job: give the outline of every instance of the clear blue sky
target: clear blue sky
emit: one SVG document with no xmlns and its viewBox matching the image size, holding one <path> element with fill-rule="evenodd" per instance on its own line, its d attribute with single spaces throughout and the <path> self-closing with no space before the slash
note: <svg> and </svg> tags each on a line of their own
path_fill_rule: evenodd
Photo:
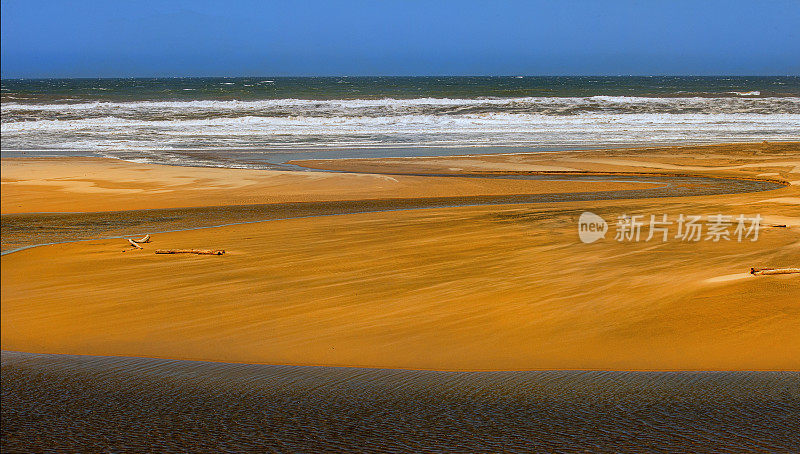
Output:
<svg viewBox="0 0 800 454">
<path fill-rule="evenodd" d="M 424 75 L 683 74 L 800 75 L 800 0 L 690 0 L 414 1 L 325 1 L 315 0 L 273 1 L 239 0 L 217 1 L 147 1 L 88 0 L 76 1 L 2 0 L 2 77 L 228 76 L 263 75 Z"/>
</svg>

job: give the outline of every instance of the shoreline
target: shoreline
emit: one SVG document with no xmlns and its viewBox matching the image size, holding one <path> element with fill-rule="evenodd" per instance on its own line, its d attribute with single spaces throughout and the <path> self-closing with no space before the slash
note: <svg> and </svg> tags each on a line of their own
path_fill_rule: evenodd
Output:
<svg viewBox="0 0 800 454">
<path fill-rule="evenodd" d="M 0 160 L 11 159 L 25 159 L 82 158 L 103 159 L 149 165 L 163 165 L 175 167 L 250 170 L 270 170 L 286 172 L 301 170 L 303 166 L 295 167 L 293 161 L 384 159 L 406 159 L 442 157 L 459 158 L 479 156 L 506 156 L 540 154 L 585 153 L 612 151 L 635 152 L 669 148 L 677 150 L 684 149 L 718 147 L 757 146 L 766 144 L 789 145 L 800 143 L 796 138 L 787 140 L 715 142 L 680 142 L 613 144 L 596 147 L 583 145 L 579 146 L 566 146 L 538 147 L 527 145 L 496 146 L 481 144 L 472 146 L 422 145 L 371 147 L 302 148 L 280 149 L 242 149 L 228 148 L 210 149 L 190 148 L 168 150 L 174 152 L 195 154 L 218 153 L 251 153 L 264 155 L 289 156 L 285 159 L 262 162 L 268 167 L 228 167 L 221 165 L 194 165 L 190 163 L 183 164 L 171 162 L 141 162 L 120 157 L 100 156 L 106 152 L 98 151 L 47 149 L 35 149 L 3 150 Z M 406 150 L 406 155 L 390 156 L 347 156 L 347 152 L 356 153 L 376 150 Z M 414 154 L 420 150 L 439 150 L 440 153 Z M 441 153 L 457 150 L 471 151 L 463 154 Z M 27 153 L 50 153 L 54 154 L 30 155 Z M 165 151 L 161 149 L 144 151 Z M 325 156 L 333 152 L 334 156 Z M 312 168 L 305 170 L 316 170 Z"/>
<path fill-rule="evenodd" d="M 491 195 L 525 193 L 532 183 L 523 184 L 506 181 L 499 185 L 487 178 L 504 175 L 571 176 L 655 176 L 729 178 L 794 185 L 800 182 L 786 175 L 794 173 L 762 173 L 747 171 L 754 164 L 746 162 L 738 165 L 714 165 L 713 159 L 705 167 L 647 163 L 647 159 L 708 154 L 712 157 L 715 152 L 740 154 L 745 149 L 764 150 L 756 159 L 764 159 L 766 166 L 800 167 L 800 161 L 770 163 L 768 153 L 779 153 L 798 149 L 800 142 L 763 142 L 692 146 L 609 149 L 540 153 L 486 154 L 397 158 L 318 159 L 295 161 L 313 172 L 262 170 L 133 163 L 113 158 L 46 157 L 3 158 L 3 187 L 15 198 L 3 197 L 1 213 L 58 213 L 237 205 L 269 202 L 310 201 L 411 197 L 435 195 Z M 91 208 L 75 210 L 53 209 L 53 204 L 41 204 L 54 196 L 62 196 L 61 206 L 73 206 L 76 202 L 96 200 Z M 108 181 L 95 177 L 87 178 L 86 172 L 107 173 L 116 181 Z M 630 163 L 608 162 L 596 157 L 621 156 Z M 552 185 L 535 187 L 536 192 L 552 192 Z M 449 161 L 457 162 L 465 168 L 447 167 Z M 438 182 L 431 177 L 449 178 Z M 174 193 L 171 201 L 161 201 Z M 519 164 L 527 159 L 532 164 Z"/>
</svg>

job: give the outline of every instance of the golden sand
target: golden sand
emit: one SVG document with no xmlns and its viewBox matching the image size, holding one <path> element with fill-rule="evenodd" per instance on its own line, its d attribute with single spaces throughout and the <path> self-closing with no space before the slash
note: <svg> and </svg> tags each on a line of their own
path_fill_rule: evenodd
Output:
<svg viewBox="0 0 800 454">
<path fill-rule="evenodd" d="M 424 172 L 428 173 L 499 172 L 519 171 L 547 173 L 551 172 L 564 173 L 574 172 L 619 173 L 696 174 L 774 179 L 800 184 L 800 142 L 774 143 L 662 147 L 598 150 L 571 152 L 516 153 L 450 157 L 436 157 L 324 160 L 293 161 L 304 166 L 319 169 L 371 172 Z"/>
<path fill-rule="evenodd" d="M 800 276 L 748 276 L 749 267 L 790 267 L 800 262 L 800 190 L 794 185 L 775 191 L 737 195 L 433 209 L 298 219 L 155 235 L 143 251 L 124 252 L 124 240 L 104 240 L 40 247 L 2 257 L 2 349 L 32 352 L 136 356 L 277 364 L 305 364 L 433 369 L 607 369 L 800 370 Z M 346 166 L 360 172 L 391 169 L 400 172 L 482 167 L 483 171 L 508 170 L 509 165 L 567 167 L 580 170 L 729 174 L 794 181 L 800 179 L 798 145 L 760 145 L 555 154 L 315 163 L 320 167 Z M 758 241 L 620 243 L 609 239 L 588 245 L 577 241 L 577 216 L 586 209 L 612 220 L 619 214 L 760 214 L 768 225 L 787 225 L 763 229 Z M 189 194 L 220 169 L 173 169 L 194 182 L 184 188 L 157 203 L 197 203 Z M 15 184 L 3 184 L 3 207 L 17 205 L 32 212 L 39 202 Z M 229 252 L 223 256 L 162 256 L 153 254 L 155 248 L 223 248 Z M 329 174 L 331 185 L 318 193 L 330 197 L 354 181 L 372 182 L 376 177 Z M 53 200 L 78 200 L 92 210 L 103 206 L 97 193 L 76 193 L 60 188 Z M 465 191 L 536 182 L 491 181 L 452 184 Z M 207 203 L 227 203 L 221 182 Z M 341 197 L 365 196 L 381 190 L 364 186 Z M 132 187 L 137 183 L 107 171 L 103 177 Z M 397 191 L 421 191 L 426 190 L 409 182 Z M 293 190 L 299 195 L 307 181 L 300 175 Z M 124 172 L 132 172 L 134 164 L 119 164 Z M 273 197 L 293 197 L 287 188 Z M 274 194 L 265 182 L 264 194 Z"/>
<path fill-rule="evenodd" d="M 2 213 L 107 211 L 313 201 L 322 201 L 481 195 L 527 194 L 647 188 L 652 185 L 631 183 L 553 182 L 509 180 L 503 181 L 469 178 L 441 178 L 347 173 L 200 168 L 142 164 L 99 158 L 8 158 L 2 160 Z"/>
</svg>

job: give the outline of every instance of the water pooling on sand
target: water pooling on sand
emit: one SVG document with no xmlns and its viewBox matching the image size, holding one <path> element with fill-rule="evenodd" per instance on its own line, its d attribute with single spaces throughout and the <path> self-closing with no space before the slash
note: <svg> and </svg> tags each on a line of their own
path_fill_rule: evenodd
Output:
<svg viewBox="0 0 800 454">
<path fill-rule="evenodd" d="M 600 191 L 567 193 L 517 194 L 490 196 L 459 196 L 404 199 L 400 198 L 338 201 L 332 202 L 303 202 L 145 210 L 78 213 L 27 213 L 2 215 L 2 255 L 41 245 L 102 238 L 132 236 L 162 232 L 310 217 L 372 212 L 465 206 L 600 200 L 674 197 L 679 196 L 725 194 L 766 191 L 781 188 L 782 184 L 770 181 L 692 176 L 665 176 L 639 175 L 634 177 L 591 175 L 448 175 L 415 175 L 436 178 L 454 177 L 514 179 L 556 181 L 620 181 L 652 183 L 652 187 L 645 189 Z"/>
</svg>

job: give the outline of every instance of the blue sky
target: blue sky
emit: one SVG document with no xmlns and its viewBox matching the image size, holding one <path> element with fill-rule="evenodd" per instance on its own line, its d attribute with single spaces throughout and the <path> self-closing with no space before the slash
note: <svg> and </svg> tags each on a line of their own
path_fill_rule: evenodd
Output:
<svg viewBox="0 0 800 454">
<path fill-rule="evenodd" d="M 463 75 L 683 74 L 800 75 L 800 0 L 684 0 L 440 1 L 317 1 L 234 1 L 78 1 L 2 0 L 2 77 L 81 77 L 299 75 Z"/>
</svg>

